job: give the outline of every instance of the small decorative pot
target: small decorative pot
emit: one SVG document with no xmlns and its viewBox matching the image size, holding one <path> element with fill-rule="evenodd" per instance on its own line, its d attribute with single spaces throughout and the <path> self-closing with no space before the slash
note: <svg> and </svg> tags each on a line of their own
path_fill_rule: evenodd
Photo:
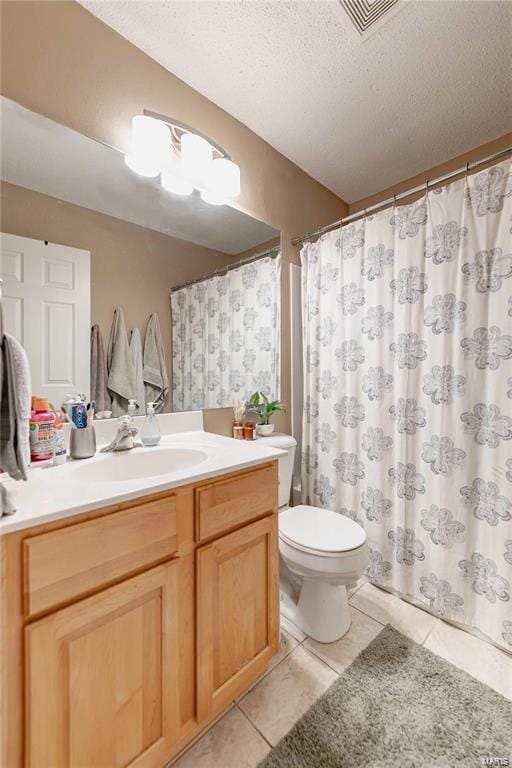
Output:
<svg viewBox="0 0 512 768">
<path fill-rule="evenodd" d="M 275 427 L 276 426 L 272 423 L 268 424 L 258 424 L 256 428 L 257 434 L 262 437 L 270 436 L 273 432 Z"/>
</svg>

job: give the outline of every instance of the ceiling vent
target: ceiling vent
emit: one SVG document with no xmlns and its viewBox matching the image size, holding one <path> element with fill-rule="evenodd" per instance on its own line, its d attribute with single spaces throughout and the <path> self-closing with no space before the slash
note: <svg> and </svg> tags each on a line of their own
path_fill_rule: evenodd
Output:
<svg viewBox="0 0 512 768">
<path fill-rule="evenodd" d="M 362 35 L 366 33 L 381 21 L 386 14 L 398 5 L 399 0 L 339 0 L 358 31 Z"/>
</svg>

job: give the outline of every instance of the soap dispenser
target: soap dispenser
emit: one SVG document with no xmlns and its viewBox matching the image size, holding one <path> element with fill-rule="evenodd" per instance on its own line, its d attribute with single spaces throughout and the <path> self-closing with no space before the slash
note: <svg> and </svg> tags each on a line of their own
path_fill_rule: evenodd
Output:
<svg viewBox="0 0 512 768">
<path fill-rule="evenodd" d="M 138 409 L 138 405 L 136 400 L 134 399 L 129 399 L 128 404 L 127 413 L 132 417 L 136 416 Z"/>
<path fill-rule="evenodd" d="M 147 413 L 140 435 L 141 440 L 144 446 L 155 446 L 161 441 L 161 434 L 155 413 L 155 402 L 151 402 L 147 404 Z"/>
</svg>

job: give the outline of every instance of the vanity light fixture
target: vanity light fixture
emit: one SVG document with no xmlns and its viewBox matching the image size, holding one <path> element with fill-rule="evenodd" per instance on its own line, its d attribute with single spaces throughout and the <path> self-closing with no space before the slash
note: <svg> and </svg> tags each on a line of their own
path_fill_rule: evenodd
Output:
<svg viewBox="0 0 512 768">
<path fill-rule="evenodd" d="M 130 169 L 140 175 L 152 178 L 159 176 L 162 187 L 171 193 L 184 196 L 191 194 L 194 189 L 198 190 L 203 201 L 213 205 L 221 205 L 240 195 L 240 168 L 231 159 L 224 149 L 210 139 L 196 132 L 188 126 L 172 118 L 145 110 L 143 115 L 137 115 L 132 120 L 132 138 L 130 154 L 125 156 L 125 162 Z"/>
<path fill-rule="evenodd" d="M 206 188 L 211 169 L 213 158 L 213 149 L 209 142 L 204 138 L 191 132 L 184 132 L 181 137 L 181 168 L 183 175 L 191 181 L 196 188 L 202 189 Z"/>
<path fill-rule="evenodd" d="M 187 196 L 191 194 L 194 188 L 192 184 L 185 179 L 177 175 L 162 170 L 161 175 L 161 183 L 163 188 L 174 194 L 182 196 Z"/>
<path fill-rule="evenodd" d="M 217 206 L 225 204 L 225 198 L 219 197 L 212 193 L 207 190 L 203 190 L 200 192 L 200 196 L 203 201 L 211 205 L 215 205 Z"/>
<path fill-rule="evenodd" d="M 132 125 L 131 148 L 130 154 L 125 157 L 125 161 L 129 168 L 139 175 L 152 178 L 158 176 L 162 169 L 168 165 L 172 158 L 173 148 L 170 139 L 170 133 L 168 127 L 163 123 L 144 115 L 137 115 L 132 118 Z"/>
</svg>

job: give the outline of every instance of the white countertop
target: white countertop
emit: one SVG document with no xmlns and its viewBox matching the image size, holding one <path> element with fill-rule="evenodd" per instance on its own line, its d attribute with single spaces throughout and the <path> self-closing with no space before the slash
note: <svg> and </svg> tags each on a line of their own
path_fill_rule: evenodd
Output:
<svg viewBox="0 0 512 768">
<path fill-rule="evenodd" d="M 210 478 L 269 461 L 282 455 L 283 451 L 265 445 L 265 438 L 251 442 L 237 440 L 194 429 L 189 431 L 163 435 L 160 445 L 152 448 L 136 447 L 123 455 L 141 453 L 149 455 L 152 451 L 158 464 L 158 454 L 170 448 L 202 451 L 206 457 L 195 465 L 175 470 L 171 467 L 163 473 L 149 477 L 108 481 L 91 481 L 91 467 L 96 466 L 101 476 L 108 477 L 109 473 L 108 462 L 118 462 L 116 469 L 121 468 L 123 453 L 97 453 L 95 457 L 78 461 L 70 460 L 60 466 L 53 466 L 49 461 L 30 467 L 28 482 L 15 482 L 0 475 L 5 486 L 12 491 L 17 510 L 13 515 L 0 517 L 0 535 L 61 519 L 98 508 Z M 123 475 L 117 470 L 114 475 Z"/>
</svg>

